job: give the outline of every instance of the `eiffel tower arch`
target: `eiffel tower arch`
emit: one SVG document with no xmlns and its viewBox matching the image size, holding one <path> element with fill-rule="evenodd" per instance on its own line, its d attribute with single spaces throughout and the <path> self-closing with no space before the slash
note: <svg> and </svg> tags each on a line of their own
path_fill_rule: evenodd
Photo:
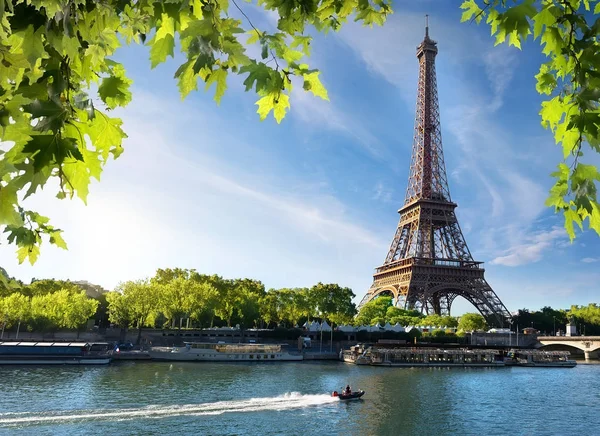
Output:
<svg viewBox="0 0 600 436">
<path fill-rule="evenodd" d="M 404 205 L 399 209 L 400 220 L 385 261 L 375 272 L 373 284 L 361 302 L 359 307 L 383 294 L 393 295 L 396 306 L 408 309 L 415 309 L 427 314 L 449 315 L 453 301 L 459 296 L 465 298 L 483 315 L 490 326 L 502 327 L 509 323 L 511 316 L 507 309 L 484 278 L 483 263 L 473 260 L 455 214 L 456 203 L 451 200 L 447 179 L 443 154 L 435 66 L 435 58 L 438 52 L 437 43 L 430 38 L 427 24 L 424 41 L 417 47 L 417 57 L 419 61 L 419 74 L 415 124 L 410 173 Z"/>
</svg>

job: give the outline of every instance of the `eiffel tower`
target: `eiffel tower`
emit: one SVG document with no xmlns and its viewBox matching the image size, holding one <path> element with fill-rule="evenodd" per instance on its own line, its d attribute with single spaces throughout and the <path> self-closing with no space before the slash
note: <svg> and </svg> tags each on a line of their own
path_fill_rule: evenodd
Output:
<svg viewBox="0 0 600 436">
<path fill-rule="evenodd" d="M 399 210 L 400 220 L 384 264 L 376 269 L 373 284 L 361 302 L 358 308 L 382 294 L 390 294 L 394 297 L 396 306 L 407 309 L 415 309 L 427 314 L 449 315 L 452 303 L 457 296 L 463 297 L 475 306 L 490 326 L 503 327 L 511 320 L 509 312 L 484 278 L 483 262 L 474 261 L 466 243 L 455 214 L 456 203 L 451 201 L 445 168 L 442 145 L 435 65 L 435 58 L 438 52 L 437 43 L 429 38 L 429 30 L 427 22 L 424 41 L 417 47 L 417 57 L 419 61 L 419 75 L 415 127 L 410 173 L 404 206 Z"/>
</svg>

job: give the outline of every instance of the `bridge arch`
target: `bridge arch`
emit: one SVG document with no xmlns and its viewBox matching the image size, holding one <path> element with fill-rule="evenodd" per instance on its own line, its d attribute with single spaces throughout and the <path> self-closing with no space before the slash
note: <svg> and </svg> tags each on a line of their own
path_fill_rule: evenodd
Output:
<svg viewBox="0 0 600 436">
<path fill-rule="evenodd" d="M 597 340 L 587 340 L 584 338 L 580 338 L 574 337 L 577 338 L 573 340 L 569 339 L 556 339 L 538 338 L 540 344 L 539 349 L 548 349 L 551 347 L 557 347 L 557 346 L 574 348 L 584 352 L 588 352 L 592 353 L 596 352 L 600 350 L 600 341 L 596 339 Z"/>
<path fill-rule="evenodd" d="M 396 302 L 398 298 L 398 291 L 395 287 L 391 286 L 386 286 L 379 289 L 375 292 L 374 292 L 370 301 L 372 301 L 380 296 L 384 295 L 388 295 L 392 297 L 395 305 Z"/>
</svg>

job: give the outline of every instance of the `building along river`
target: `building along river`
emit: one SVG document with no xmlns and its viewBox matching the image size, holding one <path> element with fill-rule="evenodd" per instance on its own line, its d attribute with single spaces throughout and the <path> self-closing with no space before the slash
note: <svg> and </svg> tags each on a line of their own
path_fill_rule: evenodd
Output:
<svg viewBox="0 0 600 436">
<path fill-rule="evenodd" d="M 105 367 L 0 367 L 0 434 L 70 435 L 83 434 L 187 434 L 210 435 L 252 434 L 269 435 L 401 435 L 562 434 L 596 434 L 600 424 L 600 365 L 579 365 L 575 368 L 391 368 L 369 367 L 332 362 L 248 363 L 121 362 Z M 330 392 L 348 384 L 366 391 L 365 399 L 346 403 L 330 397 Z"/>
</svg>

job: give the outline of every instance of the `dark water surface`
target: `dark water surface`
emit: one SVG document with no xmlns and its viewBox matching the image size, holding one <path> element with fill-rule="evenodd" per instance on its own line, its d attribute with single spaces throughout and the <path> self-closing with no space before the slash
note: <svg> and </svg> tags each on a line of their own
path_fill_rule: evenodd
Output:
<svg viewBox="0 0 600 436">
<path fill-rule="evenodd" d="M 486 369 L 376 368 L 330 362 L 324 363 L 295 362 L 266 364 L 244 363 L 218 364 L 210 363 L 120 362 L 106 367 L 0 367 L 0 434 L 70 435 L 119 434 L 156 435 L 162 434 L 211 435 L 249 434 L 254 435 L 461 435 L 509 435 L 600 434 L 600 365 L 579 365 L 574 369 L 551 368 L 500 368 Z M 346 403 L 330 398 L 329 393 L 347 383 L 367 391 L 364 400 Z"/>
</svg>

